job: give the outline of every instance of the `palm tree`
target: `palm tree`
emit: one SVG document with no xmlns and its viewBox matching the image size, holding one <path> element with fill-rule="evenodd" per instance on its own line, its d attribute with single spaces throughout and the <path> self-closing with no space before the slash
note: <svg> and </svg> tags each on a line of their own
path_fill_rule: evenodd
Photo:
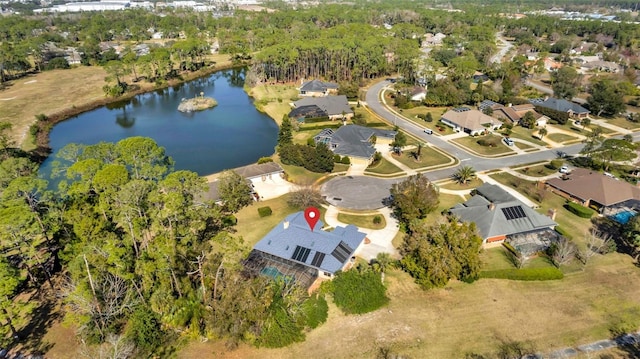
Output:
<svg viewBox="0 0 640 359">
<path fill-rule="evenodd" d="M 476 172 L 474 168 L 470 166 L 462 166 L 458 171 L 453 174 L 453 178 L 459 183 L 461 184 L 465 184 L 476 177 Z"/>
<path fill-rule="evenodd" d="M 391 257 L 389 253 L 381 252 L 376 257 L 372 262 L 372 267 L 375 272 L 381 272 L 381 281 L 384 282 L 385 272 L 393 263 L 395 261 Z"/>
<path fill-rule="evenodd" d="M 539 137 L 541 140 L 544 136 L 548 134 L 548 130 L 547 132 L 546 128 L 541 128 L 538 132 Z"/>
</svg>

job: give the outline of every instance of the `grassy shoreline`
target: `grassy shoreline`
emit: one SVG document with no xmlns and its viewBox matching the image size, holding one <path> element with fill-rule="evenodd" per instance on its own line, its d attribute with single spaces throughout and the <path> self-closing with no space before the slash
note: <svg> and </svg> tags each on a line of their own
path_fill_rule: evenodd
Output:
<svg viewBox="0 0 640 359">
<path fill-rule="evenodd" d="M 190 81 L 213 74 L 213 73 L 243 66 L 241 65 L 235 65 L 229 62 L 203 69 L 192 73 L 182 74 L 179 78 L 170 80 L 165 83 L 159 85 L 155 84 L 149 84 L 150 86 L 140 87 L 134 91 L 128 92 L 122 96 L 114 98 L 106 97 L 102 99 L 92 101 L 79 105 L 57 111 L 52 114 L 47 116 L 45 120 L 38 121 L 34 119 L 32 123 L 38 126 L 38 132 L 35 141 L 35 152 L 43 160 L 47 157 L 51 150 L 49 147 L 49 134 L 54 125 L 86 112 L 111 104 L 129 100 L 139 95 L 181 84 Z M 25 143 L 24 139 L 20 144 L 21 148 Z"/>
</svg>

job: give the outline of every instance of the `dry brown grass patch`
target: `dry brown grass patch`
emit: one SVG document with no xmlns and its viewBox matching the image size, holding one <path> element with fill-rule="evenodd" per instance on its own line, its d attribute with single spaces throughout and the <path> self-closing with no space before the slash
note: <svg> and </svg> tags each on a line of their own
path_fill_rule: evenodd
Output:
<svg viewBox="0 0 640 359">
<path fill-rule="evenodd" d="M 13 98 L 2 102 L 2 111 L 0 111 L 0 121 L 13 123 L 11 134 L 17 145 L 22 145 L 28 137 L 28 127 L 35 122 L 35 116 L 39 114 L 51 115 L 73 107 L 95 101 L 104 99 L 104 93 L 102 88 L 106 74 L 100 67 L 83 67 L 72 69 L 47 71 L 9 82 L 10 86 L 4 90 L 0 91 L 0 99 Z"/>
<path fill-rule="evenodd" d="M 220 358 L 332 358 L 339 352 L 341 358 L 373 358 L 380 346 L 391 346 L 395 352 L 417 358 L 461 358 L 467 353 L 494 353 L 501 340 L 531 341 L 535 349 L 544 353 L 568 346 L 579 345 L 608 337 L 611 324 L 623 316 L 640 321 L 640 284 L 640 273 L 627 255 L 613 254 L 603 257 L 598 257 L 583 271 L 568 275 L 561 281 L 531 282 L 485 279 L 472 284 L 453 282 L 444 289 L 422 291 L 407 274 L 396 270 L 388 273 L 386 281 L 391 302 L 388 306 L 372 313 L 358 316 L 344 316 L 332 306 L 328 322 L 308 334 L 305 342 L 281 349 L 256 349 L 244 347 L 237 352 L 208 356 Z M 201 354 L 212 353 L 213 344 L 192 344 L 197 346 Z M 193 353 L 190 346 L 177 356 L 186 359 L 185 353 Z"/>
</svg>

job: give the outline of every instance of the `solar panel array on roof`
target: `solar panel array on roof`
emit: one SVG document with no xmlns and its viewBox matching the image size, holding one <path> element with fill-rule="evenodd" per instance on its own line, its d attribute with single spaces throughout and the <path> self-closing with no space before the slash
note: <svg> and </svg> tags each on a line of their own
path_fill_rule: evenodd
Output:
<svg viewBox="0 0 640 359">
<path fill-rule="evenodd" d="M 347 244 L 342 241 L 341 241 L 337 247 L 336 247 L 332 253 L 333 256 L 342 263 L 344 263 L 349 256 L 353 251 Z"/>
<path fill-rule="evenodd" d="M 509 207 L 503 208 L 501 209 L 507 220 L 511 220 L 521 218 L 525 218 L 526 216 L 521 206 L 511 206 L 513 207 Z"/>
<path fill-rule="evenodd" d="M 324 259 L 325 255 L 325 253 L 320 252 L 316 252 L 313 259 L 311 263 L 312 266 L 319 267 Z"/>
<path fill-rule="evenodd" d="M 458 108 L 454 108 L 453 111 L 458 112 L 463 112 L 470 111 L 471 109 L 467 107 L 460 107 Z"/>
<path fill-rule="evenodd" d="M 292 259 L 301 262 L 306 262 L 310 252 L 309 248 L 302 247 L 297 245 L 292 256 Z"/>
</svg>

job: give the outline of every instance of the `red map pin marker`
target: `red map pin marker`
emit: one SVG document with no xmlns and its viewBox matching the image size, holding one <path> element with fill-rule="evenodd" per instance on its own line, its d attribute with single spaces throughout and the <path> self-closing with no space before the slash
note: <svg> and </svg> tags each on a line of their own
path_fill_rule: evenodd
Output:
<svg viewBox="0 0 640 359">
<path fill-rule="evenodd" d="M 304 212 L 304 216 L 312 232 L 320 217 L 320 213 L 318 209 L 314 207 L 307 207 Z"/>
</svg>

